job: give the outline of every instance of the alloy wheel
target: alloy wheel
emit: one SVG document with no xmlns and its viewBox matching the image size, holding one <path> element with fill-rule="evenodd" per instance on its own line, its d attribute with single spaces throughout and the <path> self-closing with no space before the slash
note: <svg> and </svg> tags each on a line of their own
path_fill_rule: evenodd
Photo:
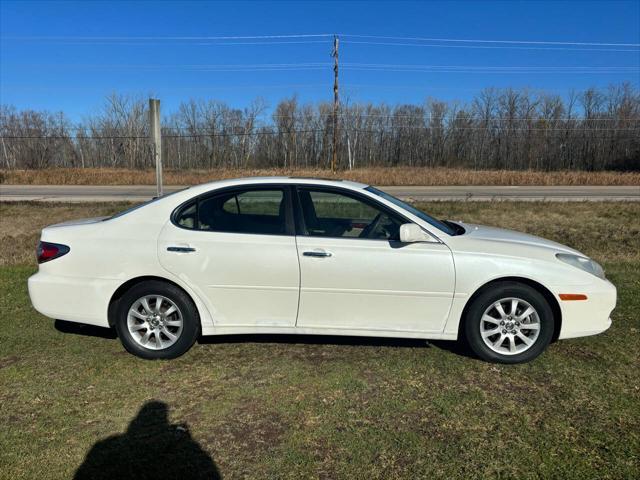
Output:
<svg viewBox="0 0 640 480">
<path fill-rule="evenodd" d="M 481 318 L 480 325 L 480 331 L 481 337 L 486 346 L 495 352 L 504 355 L 514 355 L 522 353 L 531 348 L 539 337 L 541 325 L 540 318 L 535 308 L 528 302 L 520 298 L 508 297 L 494 302 L 486 309 Z"/>
<path fill-rule="evenodd" d="M 145 348 L 155 350 L 165 349 L 173 345 L 181 335 L 183 328 L 183 317 L 177 305 L 170 299 L 161 295 L 146 295 L 135 301 L 130 308 L 127 315 L 127 325 L 129 333 L 136 343 Z"/>
</svg>

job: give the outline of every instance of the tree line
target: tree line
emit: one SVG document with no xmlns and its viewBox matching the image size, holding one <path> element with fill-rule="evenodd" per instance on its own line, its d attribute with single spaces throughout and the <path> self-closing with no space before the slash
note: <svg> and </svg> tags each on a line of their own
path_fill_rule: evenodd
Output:
<svg viewBox="0 0 640 480">
<path fill-rule="evenodd" d="M 480 169 L 543 170 L 577 169 L 584 170 L 640 170 L 640 90 L 629 84 L 619 84 L 603 90 L 591 89 L 566 96 L 511 89 L 485 89 L 467 103 L 450 102 L 428 99 L 424 103 L 395 105 L 343 102 L 339 108 L 337 149 L 340 169 L 381 166 L 452 167 Z M 333 130 L 332 103 L 303 104 L 294 96 L 282 100 L 272 110 L 263 100 L 257 99 L 246 108 L 238 109 L 216 100 L 191 100 L 181 103 L 177 110 L 164 115 L 162 121 L 163 162 L 165 167 L 179 169 L 206 168 L 327 168 L 331 161 Z M 114 94 L 106 98 L 100 110 L 75 124 L 62 112 L 19 110 L 9 105 L 0 105 L 0 166 L 9 169 L 34 169 L 54 167 L 114 167 L 139 169 L 152 167 L 147 101 L 143 98 Z"/>
</svg>

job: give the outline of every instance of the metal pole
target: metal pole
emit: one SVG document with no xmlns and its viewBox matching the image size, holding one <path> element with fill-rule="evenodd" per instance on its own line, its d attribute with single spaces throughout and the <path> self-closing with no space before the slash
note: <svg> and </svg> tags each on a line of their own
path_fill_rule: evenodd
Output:
<svg viewBox="0 0 640 480">
<path fill-rule="evenodd" d="M 149 110 L 150 130 L 150 134 L 152 142 L 153 155 L 155 163 L 156 171 L 157 195 L 159 197 L 163 195 L 162 166 L 161 130 L 160 119 L 160 100 L 156 99 L 149 99 Z"/>
<path fill-rule="evenodd" d="M 339 100 L 338 77 L 338 54 L 339 40 L 336 35 L 334 38 L 334 46 L 332 54 L 334 58 L 334 85 L 333 89 L 334 93 L 333 118 L 333 143 L 331 167 L 332 172 L 336 172 L 337 162 L 338 117 Z"/>
</svg>

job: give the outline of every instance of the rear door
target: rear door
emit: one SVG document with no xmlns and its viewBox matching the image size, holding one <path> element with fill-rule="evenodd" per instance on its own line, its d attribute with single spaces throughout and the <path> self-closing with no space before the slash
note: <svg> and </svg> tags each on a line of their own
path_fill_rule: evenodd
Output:
<svg viewBox="0 0 640 480">
<path fill-rule="evenodd" d="M 301 186 L 298 190 L 299 234 L 297 238 L 301 275 L 300 303 L 297 326 L 327 329 L 408 332 L 440 332 L 443 328 L 453 299 L 455 278 L 452 254 L 446 245 L 437 241 L 406 244 L 399 243 L 399 228 L 406 220 L 393 211 L 364 196 L 348 190 Z"/>
<path fill-rule="evenodd" d="M 181 206 L 161 232 L 158 243 L 158 252 L 161 265 L 191 286 L 206 302 L 216 325 L 233 326 L 295 326 L 297 312 L 299 289 L 299 271 L 289 188 L 275 186 L 237 188 L 199 197 Z"/>
</svg>

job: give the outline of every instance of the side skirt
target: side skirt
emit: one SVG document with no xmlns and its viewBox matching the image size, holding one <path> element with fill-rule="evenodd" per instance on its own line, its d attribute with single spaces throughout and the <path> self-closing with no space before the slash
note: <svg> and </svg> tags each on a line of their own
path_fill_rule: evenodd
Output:
<svg viewBox="0 0 640 480">
<path fill-rule="evenodd" d="M 278 334 L 321 335 L 350 336 L 384 337 L 395 338 L 414 338 L 436 340 L 457 340 L 457 333 L 435 332 L 422 332 L 379 330 L 348 329 L 295 327 L 263 326 L 249 326 L 245 327 L 225 326 L 212 327 L 203 325 L 202 330 L 202 336 L 249 334 Z"/>
</svg>

